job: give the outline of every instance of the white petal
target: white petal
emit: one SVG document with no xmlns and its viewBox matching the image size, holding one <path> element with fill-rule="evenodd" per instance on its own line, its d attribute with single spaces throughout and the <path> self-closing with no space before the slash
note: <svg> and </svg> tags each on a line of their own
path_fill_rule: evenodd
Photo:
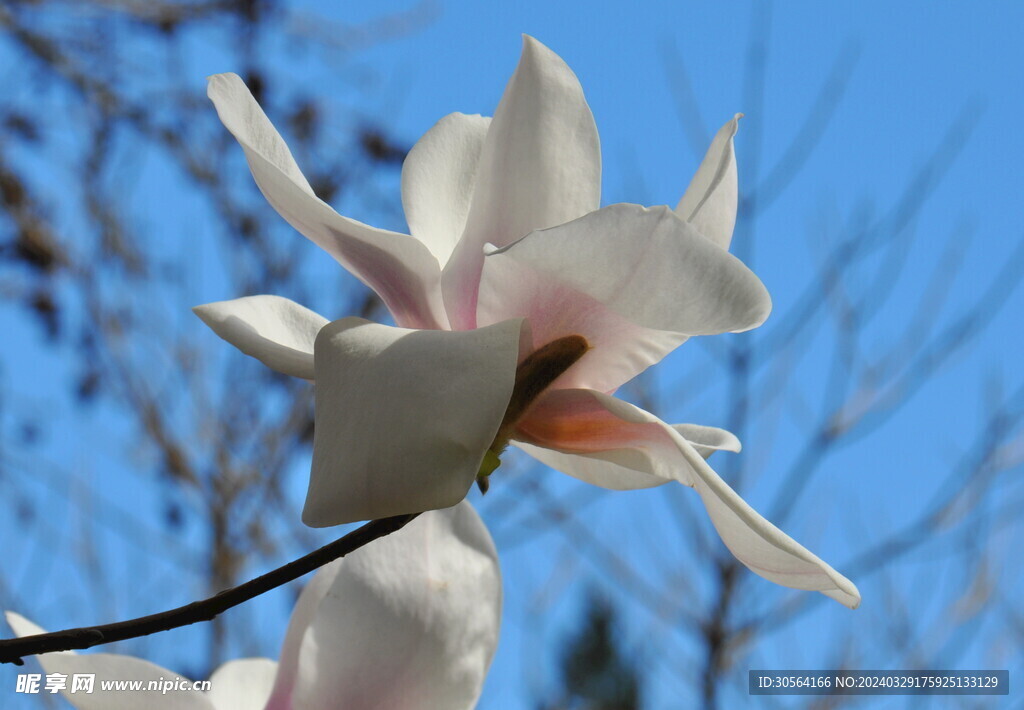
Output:
<svg viewBox="0 0 1024 710">
<path fill-rule="evenodd" d="M 258 186 L 275 210 L 298 231 L 325 250 L 354 275 L 378 294 L 399 324 L 408 327 L 438 328 L 448 325 L 440 295 L 440 266 L 425 245 L 411 236 L 378 229 L 341 216 L 315 195 L 296 164 L 287 146 L 239 77 L 233 74 L 218 74 L 209 78 L 208 93 L 223 123 L 241 145 Z"/>
<path fill-rule="evenodd" d="M 181 681 L 192 684 L 187 678 L 144 660 L 124 655 L 105 653 L 78 654 L 73 652 L 54 652 L 36 656 L 45 673 L 59 673 L 67 676 L 67 689 L 60 692 L 77 710 L 138 710 L 142 708 L 157 710 L 216 710 L 204 693 L 192 690 L 171 690 L 163 694 L 158 690 L 101 690 L 101 681 L 141 681 L 146 688 L 150 682 L 159 683 Z M 18 637 L 46 633 L 43 629 L 18 614 L 8 611 L 5 617 Z M 71 692 L 73 674 L 95 674 L 93 693 Z"/>
<path fill-rule="evenodd" d="M 265 710 L 292 710 L 291 700 L 298 672 L 299 655 L 307 630 L 314 618 L 322 600 L 333 584 L 340 569 L 341 560 L 321 567 L 302 591 L 290 618 L 282 648 L 273 690 Z"/>
<path fill-rule="evenodd" d="M 530 351 L 535 350 L 561 337 L 576 334 L 585 336 L 591 347 L 582 359 L 556 380 L 553 388 L 586 388 L 609 392 L 629 381 L 684 342 L 688 336 L 641 327 L 594 298 L 544 272 L 513 259 L 501 259 L 493 264 L 489 258 L 485 264 L 478 311 L 478 327 L 505 320 L 508 313 L 527 318 L 531 331 Z"/>
<path fill-rule="evenodd" d="M 487 117 L 454 113 L 441 119 L 412 147 L 403 164 L 401 180 L 403 206 L 411 234 L 426 245 L 442 267 L 446 264 L 465 228 L 478 170 L 480 155 L 491 119 Z"/>
<path fill-rule="evenodd" d="M 860 596 L 855 585 L 757 513 L 711 469 L 700 454 L 674 429 L 644 410 L 605 394 L 588 390 L 558 390 L 547 393 L 520 424 L 516 436 L 532 444 L 593 458 L 599 458 L 663 478 L 672 478 L 697 490 L 719 535 L 738 560 L 760 576 L 783 586 L 821 592 L 852 608 L 859 604 Z M 599 478 L 591 482 L 600 485 L 606 481 Z M 606 467 L 596 469 L 602 475 L 607 473 Z M 577 468 L 570 473 L 579 476 L 582 469 Z"/>
<path fill-rule="evenodd" d="M 514 268 L 507 263 L 512 260 L 541 274 L 550 285 L 536 290 L 541 294 L 548 289 L 572 289 L 604 305 L 638 326 L 686 335 L 700 335 L 744 331 L 762 324 L 771 309 L 770 297 L 759 279 L 740 261 L 701 236 L 666 206 L 647 208 L 636 205 L 620 204 L 607 207 L 566 224 L 534 232 L 509 246 L 489 252 L 486 260 L 480 294 L 480 309 L 487 319 L 511 316 L 501 304 L 517 301 L 514 282 L 501 273 Z M 575 327 L 555 312 L 548 317 L 561 321 L 563 328 Z M 536 331 L 541 326 L 531 318 L 531 327 Z"/>
<path fill-rule="evenodd" d="M 466 501 L 453 508 L 425 513 L 401 530 L 368 545 L 336 563 L 340 569 L 303 640 L 292 710 L 471 710 L 475 705 L 496 646 L 501 614 L 501 583 L 495 547 L 481 520 Z"/>
<path fill-rule="evenodd" d="M 16 612 L 6 611 L 5 618 L 8 624 L 14 632 L 15 636 L 19 638 L 22 637 L 42 634 L 47 633 L 46 630 Z M 72 654 L 75 652 L 60 652 Z"/>
<path fill-rule="evenodd" d="M 264 710 L 274 683 L 278 662 L 264 658 L 246 658 L 227 662 L 218 668 L 210 678 L 210 690 L 206 695 L 216 710 Z"/>
<path fill-rule="evenodd" d="M 718 131 L 694 177 L 675 210 L 681 217 L 695 227 L 697 231 L 724 249 L 729 249 L 736 220 L 738 194 L 738 177 L 733 140 L 738 128 L 738 120 L 743 114 L 738 114 Z"/>
<path fill-rule="evenodd" d="M 659 456 L 650 444 L 642 444 L 633 448 L 575 452 L 537 446 L 520 441 L 512 443 L 545 465 L 593 485 L 612 490 L 633 490 L 654 487 L 667 483 L 670 479 L 654 475 L 664 458 Z M 714 452 L 722 450 L 736 452 L 740 450 L 739 440 L 729 432 L 712 427 L 688 424 L 671 425 L 706 459 Z"/>
<path fill-rule="evenodd" d="M 555 53 L 531 37 L 524 37 L 521 59 L 497 109 L 485 141 L 465 232 L 445 269 L 443 279 L 444 301 L 453 327 L 459 329 L 474 328 L 476 296 L 486 243 L 504 246 L 534 230 L 554 226 L 586 214 L 599 206 L 601 173 L 600 147 L 596 126 L 576 76 Z"/>
<path fill-rule="evenodd" d="M 246 354 L 256 358 L 278 372 L 306 379 L 314 378 L 313 347 L 317 333 L 328 322 L 326 318 L 288 299 L 271 295 L 259 295 L 201 305 L 193 308 L 193 312 L 219 336 Z"/>
<path fill-rule="evenodd" d="M 303 518 L 308 525 L 319 527 L 452 506 L 463 498 L 474 481 L 485 451 L 490 447 L 506 410 L 513 389 L 522 321 L 512 320 L 473 331 L 414 331 L 374 324 L 355 317 L 329 323 L 321 332 L 315 344 L 316 394 L 315 427 L 312 473 Z"/>
<path fill-rule="evenodd" d="M 706 460 L 716 451 L 726 451 L 734 453 L 740 452 L 742 448 L 740 441 L 734 434 L 724 429 L 702 425 L 688 424 L 676 424 L 671 427 L 691 444 Z"/>
<path fill-rule="evenodd" d="M 649 473 L 636 470 L 636 466 L 645 466 L 648 462 L 642 460 L 643 452 L 632 450 L 620 449 L 603 452 L 576 453 L 538 446 L 521 441 L 512 441 L 513 445 L 521 449 L 540 462 L 551 468 L 593 485 L 612 490 L 636 490 L 659 486 L 669 482 L 669 479 L 654 476 Z"/>
</svg>

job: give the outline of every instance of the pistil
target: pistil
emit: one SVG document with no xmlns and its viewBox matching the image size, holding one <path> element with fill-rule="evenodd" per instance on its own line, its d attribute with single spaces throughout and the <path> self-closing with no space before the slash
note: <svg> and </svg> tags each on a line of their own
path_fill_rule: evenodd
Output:
<svg viewBox="0 0 1024 710">
<path fill-rule="evenodd" d="M 592 347 L 583 335 L 573 334 L 556 339 L 539 348 L 525 358 L 517 367 L 512 395 L 497 433 L 481 464 L 477 479 L 478 486 L 483 494 L 488 490 L 490 474 L 500 466 L 500 456 L 507 446 L 515 427 L 541 393 L 582 357 Z"/>
</svg>

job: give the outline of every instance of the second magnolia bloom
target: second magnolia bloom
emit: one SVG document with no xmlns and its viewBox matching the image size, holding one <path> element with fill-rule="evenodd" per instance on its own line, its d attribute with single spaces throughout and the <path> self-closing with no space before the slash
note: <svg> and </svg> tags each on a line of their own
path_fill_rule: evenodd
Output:
<svg viewBox="0 0 1024 710">
<path fill-rule="evenodd" d="M 396 328 L 347 317 L 334 323 L 294 303 L 274 296 L 256 296 L 197 307 L 195 312 L 223 338 L 281 372 L 316 380 L 315 456 L 303 520 L 316 527 L 449 506 L 465 496 L 502 427 L 515 444 L 543 462 L 590 483 L 616 489 L 643 488 L 678 481 L 697 490 L 724 542 L 745 565 L 765 578 L 790 587 L 820 591 L 851 607 L 860 602 L 856 586 L 753 511 L 704 461 L 712 451 L 740 449 L 732 434 L 710 427 L 668 424 L 610 394 L 692 336 L 745 331 L 763 323 L 772 305 L 758 277 L 727 251 L 735 220 L 738 182 L 733 145 L 738 116 L 722 127 L 676 209 L 622 204 L 600 208 L 600 151 L 596 127 L 576 77 L 557 55 L 527 36 L 519 64 L 492 119 L 455 113 L 439 121 L 412 149 L 402 169 L 402 196 L 411 235 L 388 232 L 342 217 L 314 195 L 285 144 L 236 75 L 212 76 L 209 92 L 225 125 L 241 144 L 258 185 L 277 212 L 379 294 L 398 324 Z M 590 349 L 509 422 L 507 416 L 518 367 L 531 353 L 565 336 L 582 336 Z"/>
<path fill-rule="evenodd" d="M 61 652 L 42 654 L 38 660 L 47 674 L 94 674 L 96 681 L 142 681 L 143 690 L 105 690 L 98 683 L 92 693 L 64 691 L 65 698 L 78 710 L 328 710 L 471 710 L 476 704 L 497 645 L 502 594 L 496 549 L 483 523 L 467 501 L 453 508 L 425 513 L 404 528 L 321 568 L 301 593 L 287 628 L 279 662 L 259 657 L 230 661 L 212 673 L 209 692 L 191 691 L 191 681 L 170 670 L 135 657 L 118 654 Z M 19 637 L 44 631 L 20 615 L 8 611 L 7 620 Z M 176 680 L 185 689 L 163 694 L 146 690 L 147 683 Z"/>
</svg>

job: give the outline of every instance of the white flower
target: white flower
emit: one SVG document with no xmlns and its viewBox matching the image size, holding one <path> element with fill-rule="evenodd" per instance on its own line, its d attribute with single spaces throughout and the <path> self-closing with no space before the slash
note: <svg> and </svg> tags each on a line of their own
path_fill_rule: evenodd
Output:
<svg viewBox="0 0 1024 710">
<path fill-rule="evenodd" d="M 778 584 L 822 592 L 852 607 L 860 600 L 855 586 L 752 510 L 703 460 L 714 450 L 739 450 L 739 442 L 730 433 L 709 427 L 670 425 L 610 394 L 693 335 L 746 331 L 761 324 L 771 309 L 770 297 L 758 278 L 727 251 L 736 215 L 737 175 L 732 141 L 739 115 L 722 127 L 676 209 L 619 204 L 600 209 L 600 148 L 595 123 L 575 75 L 556 54 L 527 36 L 520 62 L 492 119 L 453 113 L 439 121 L 411 150 L 402 169 L 402 198 L 411 235 L 379 230 L 339 215 L 313 194 L 280 136 L 237 76 L 220 74 L 210 79 L 209 93 L 224 124 L 241 144 L 259 188 L 281 216 L 379 294 L 397 323 L 396 329 L 348 317 L 332 322 L 284 298 L 257 296 L 199 306 L 195 312 L 223 338 L 276 370 L 316 381 L 316 423 L 313 466 L 303 520 L 321 526 L 448 506 L 464 497 L 488 456 L 488 469 L 508 440 L 545 463 L 593 484 L 618 489 L 650 487 L 674 480 L 697 490 L 725 544 L 749 569 Z M 544 366 L 561 373 L 554 382 L 516 383 L 516 364 L 545 346 L 557 352 Z M 572 355 L 573 342 L 587 350 Z"/>
<path fill-rule="evenodd" d="M 321 568 L 302 593 L 293 612 L 282 647 L 280 663 L 262 657 L 231 661 L 218 668 L 210 679 L 210 692 L 190 690 L 152 691 L 102 690 L 101 681 L 127 680 L 148 681 L 191 682 L 172 671 L 134 657 L 110 653 L 82 654 L 67 652 L 42 654 L 38 658 L 45 672 L 69 676 L 63 695 L 78 710 L 441 710 L 467 710 L 474 708 L 496 648 L 501 611 L 501 584 L 496 551 L 485 526 L 467 501 L 452 508 L 425 513 L 402 529 Z M 7 621 L 19 637 L 44 631 L 17 613 L 7 612 Z M 95 674 L 94 692 L 70 692 L 72 674 Z"/>
</svg>

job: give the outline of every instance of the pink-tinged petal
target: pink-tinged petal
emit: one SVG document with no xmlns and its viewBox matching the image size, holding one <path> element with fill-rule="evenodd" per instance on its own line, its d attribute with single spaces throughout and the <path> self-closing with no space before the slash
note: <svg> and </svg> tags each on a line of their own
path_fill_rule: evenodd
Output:
<svg viewBox="0 0 1024 710">
<path fill-rule="evenodd" d="M 339 215 L 327 204 L 315 196 L 283 140 L 239 77 L 233 74 L 219 74 L 209 78 L 208 95 L 214 103 L 221 121 L 242 146 L 257 185 L 275 210 L 298 231 L 325 250 L 355 276 L 379 295 L 398 323 L 405 327 L 438 328 L 448 325 L 440 293 L 440 268 L 436 259 L 425 245 L 411 236 L 374 228 Z"/>
<path fill-rule="evenodd" d="M 521 320 L 512 320 L 471 331 L 415 331 L 374 324 L 355 317 L 332 322 L 321 331 L 315 343 L 316 396 L 313 465 L 303 518 L 308 525 L 319 527 L 446 507 L 461 501 L 474 481 L 485 451 L 490 447 L 511 397 L 520 349 Z"/>
<path fill-rule="evenodd" d="M 138 710 L 142 708 L 157 710 L 217 710 L 204 693 L 189 689 L 165 692 L 142 690 L 102 690 L 101 681 L 141 681 L 145 689 L 151 681 L 157 683 L 183 681 L 191 686 L 191 682 L 183 676 L 144 660 L 124 655 L 105 653 L 78 654 L 68 651 L 42 654 L 36 657 L 46 674 L 59 673 L 67 676 L 67 688 L 60 693 L 73 706 L 79 710 Z M 8 611 L 6 615 L 7 622 L 19 637 L 46 633 L 43 629 L 18 614 Z M 70 693 L 74 674 L 95 674 L 93 693 L 78 692 Z"/>
<path fill-rule="evenodd" d="M 820 592 L 854 609 L 859 604 L 860 596 L 855 585 L 757 513 L 710 468 L 704 459 L 680 433 L 651 414 L 613 397 L 591 390 L 558 390 L 546 393 L 519 425 L 515 437 L 531 444 L 607 462 L 664 479 L 673 479 L 692 487 L 698 492 L 719 535 L 738 560 L 760 576 L 783 586 Z M 600 477 L 590 482 L 600 485 L 608 483 L 606 478 Z M 569 473 L 577 476 L 589 470 L 578 468 Z M 602 477 L 608 475 L 608 467 L 597 468 Z"/>
<path fill-rule="evenodd" d="M 547 466 L 594 485 L 613 490 L 633 490 L 653 487 L 667 483 L 668 479 L 635 470 L 639 467 L 647 471 L 654 470 L 655 465 L 651 459 L 658 442 L 651 442 L 636 449 L 617 449 L 575 452 L 571 453 L 513 440 L 514 445 Z M 670 425 L 678 432 L 706 459 L 716 451 L 739 452 L 741 443 L 730 432 L 712 427 L 688 424 Z"/>
<path fill-rule="evenodd" d="M 502 247 L 534 230 L 557 225 L 591 212 L 599 207 L 601 174 L 600 146 L 596 126 L 576 76 L 555 53 L 531 37 L 525 36 L 520 62 L 505 91 L 486 136 L 465 232 L 443 272 L 444 300 L 453 329 L 475 328 L 476 298 L 483 260 L 483 246 L 488 243 Z"/>
<path fill-rule="evenodd" d="M 497 643 L 501 612 L 501 583 L 496 549 L 483 523 L 467 501 L 452 508 L 425 513 L 401 530 L 376 541 L 335 563 L 340 568 L 303 639 L 291 710 L 470 710 L 476 703 Z"/>
<path fill-rule="evenodd" d="M 566 451 L 518 442 L 511 443 L 544 464 L 595 486 L 616 491 L 631 491 L 668 484 L 668 479 L 644 471 L 654 471 L 656 464 L 652 459 L 658 456 L 657 447 L 666 445 L 665 441 L 651 440 L 634 449 L 615 448 L 592 451 Z M 679 432 L 702 457 L 708 458 L 717 451 L 739 452 L 739 440 L 731 432 L 711 426 L 701 426 L 697 424 L 671 424 L 672 428 Z M 550 429 L 552 425 L 537 424 L 537 419 L 553 415 L 561 422 L 566 418 L 578 417 L 578 426 L 602 425 L 599 420 L 608 419 L 606 415 L 585 401 L 564 400 L 561 404 L 554 402 L 541 409 L 532 420 L 527 419 L 526 429 L 533 428 L 540 433 Z M 550 447 L 560 446 L 553 435 L 549 434 L 545 443 Z M 673 453 L 670 447 L 666 452 L 670 459 Z M 613 420 L 605 425 L 617 426 Z M 591 416 L 587 415 L 587 409 L 592 410 Z"/>
<path fill-rule="evenodd" d="M 401 182 L 403 206 L 411 234 L 425 244 L 443 268 L 464 231 L 476 180 L 481 152 L 491 119 L 487 117 L 454 113 L 441 119 L 413 146 L 403 164 Z"/>
<path fill-rule="evenodd" d="M 266 704 L 273 686 L 277 669 L 277 662 L 267 658 L 249 658 L 230 661 L 220 666 L 210 678 L 210 689 L 206 695 L 216 710 L 265 710 Z"/>
<path fill-rule="evenodd" d="M 738 121 L 742 114 L 738 114 L 718 131 L 688 188 L 678 204 L 675 211 L 701 234 L 724 249 L 729 249 L 736 220 L 738 194 L 738 178 L 733 139 L 738 129 Z"/>
<path fill-rule="evenodd" d="M 321 602 L 334 583 L 340 568 L 340 560 L 320 568 L 309 583 L 303 588 L 289 621 L 282 648 L 273 690 L 265 710 L 292 710 L 292 696 L 298 672 L 299 655 L 306 633 L 316 614 Z"/>
<path fill-rule="evenodd" d="M 485 325 L 518 316 L 529 320 L 536 348 L 559 337 L 576 333 L 587 338 L 593 349 L 560 379 L 556 388 L 588 388 L 608 392 L 624 384 L 686 340 L 687 336 L 748 329 L 760 324 L 770 311 L 771 301 L 763 285 L 741 262 L 713 244 L 665 207 L 649 208 L 625 204 L 610 206 L 558 227 L 534 232 L 508 247 L 492 250 L 486 257 L 479 294 L 478 325 Z"/>
<path fill-rule="evenodd" d="M 510 312 L 525 318 L 530 325 L 531 351 L 564 336 L 575 334 L 585 336 L 592 349 L 552 384 L 553 388 L 583 388 L 609 392 L 629 381 L 684 342 L 688 336 L 643 327 L 634 323 L 591 296 L 528 265 L 511 258 L 500 258 L 494 261 L 488 256 L 479 295 L 478 326 L 484 326 L 505 320 Z"/>
<path fill-rule="evenodd" d="M 317 333 L 328 322 L 326 318 L 288 299 L 270 295 L 259 295 L 195 306 L 192 311 L 219 336 L 246 354 L 256 358 L 276 371 L 304 379 L 314 379 L 313 347 Z"/>
<path fill-rule="evenodd" d="M 594 485 L 615 490 L 627 490 L 653 487 L 678 478 L 675 445 L 658 427 L 652 427 L 647 421 L 629 422 L 614 414 L 592 390 L 574 389 L 548 390 L 541 395 L 517 426 L 513 437 L 517 445 L 545 464 Z"/>
</svg>

